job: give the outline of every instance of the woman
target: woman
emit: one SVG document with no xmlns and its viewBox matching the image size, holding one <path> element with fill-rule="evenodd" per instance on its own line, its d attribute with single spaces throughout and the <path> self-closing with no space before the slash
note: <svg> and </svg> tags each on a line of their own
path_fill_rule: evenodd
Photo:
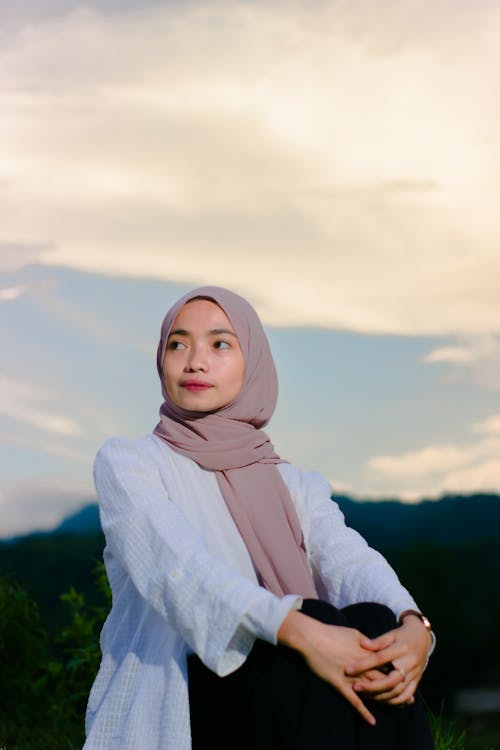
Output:
<svg viewBox="0 0 500 750">
<path fill-rule="evenodd" d="M 272 416 L 277 397 L 276 371 L 262 325 L 250 304 L 229 290 L 204 286 L 184 295 L 165 315 L 156 359 L 164 400 L 154 433 L 138 440 L 108 439 L 95 458 L 95 477 L 106 544 L 104 557 L 114 603 L 101 635 L 102 663 L 88 700 L 86 750 L 198 750 L 205 747 L 263 749 L 433 748 L 416 689 L 433 645 L 428 622 L 383 557 L 369 547 L 357 533 L 346 527 L 326 481 L 317 473 L 304 473 L 280 459 L 262 428 Z"/>
</svg>

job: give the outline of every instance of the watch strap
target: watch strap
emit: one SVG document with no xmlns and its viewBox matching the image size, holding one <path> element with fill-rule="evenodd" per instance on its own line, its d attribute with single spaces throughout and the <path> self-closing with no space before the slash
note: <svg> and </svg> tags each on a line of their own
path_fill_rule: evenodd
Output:
<svg viewBox="0 0 500 750">
<path fill-rule="evenodd" d="M 432 626 L 430 620 L 422 613 L 416 610 L 407 609 L 400 613 L 397 620 L 401 623 L 407 616 L 412 615 L 418 617 L 421 621 L 426 629 L 430 631 L 432 630 Z"/>
</svg>

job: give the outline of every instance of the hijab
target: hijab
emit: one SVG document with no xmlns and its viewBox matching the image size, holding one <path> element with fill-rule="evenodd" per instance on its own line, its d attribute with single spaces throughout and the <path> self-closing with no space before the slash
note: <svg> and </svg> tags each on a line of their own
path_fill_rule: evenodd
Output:
<svg viewBox="0 0 500 750">
<path fill-rule="evenodd" d="M 257 313 L 247 301 L 231 291 L 216 286 L 204 286 L 193 290 L 179 299 L 166 314 L 162 324 L 157 353 L 157 368 L 161 379 L 164 401 L 160 409 L 160 420 L 153 432 L 178 452 L 190 458 L 203 468 L 214 471 L 228 509 L 245 543 L 261 585 L 278 596 L 297 593 L 305 598 L 318 598 L 306 557 L 304 542 L 299 520 L 288 490 L 277 468 L 282 459 L 276 454 L 267 434 L 261 428 L 267 424 L 275 409 L 278 393 L 277 374 L 268 341 Z M 170 399 L 164 383 L 162 364 L 170 330 L 183 305 L 197 298 L 207 299 L 218 305 L 224 312 L 235 330 L 245 361 L 243 386 L 233 401 L 211 412 L 187 411 L 176 404 Z"/>
</svg>

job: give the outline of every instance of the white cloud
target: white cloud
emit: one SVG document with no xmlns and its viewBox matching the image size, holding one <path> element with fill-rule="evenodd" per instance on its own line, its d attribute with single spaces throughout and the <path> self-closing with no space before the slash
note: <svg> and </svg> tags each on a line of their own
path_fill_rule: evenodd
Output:
<svg viewBox="0 0 500 750">
<path fill-rule="evenodd" d="M 50 397 L 43 390 L 33 385 L 13 380 L 0 374 L 0 415 L 28 425 L 44 432 L 66 437 L 80 436 L 82 431 L 78 423 L 70 417 L 47 407 L 46 403 Z"/>
<path fill-rule="evenodd" d="M 369 463 L 370 467 L 377 472 L 395 480 L 408 479 L 414 479 L 436 474 L 440 475 L 463 465 L 464 460 L 470 460 L 470 450 L 451 445 L 432 445 L 422 449 L 398 455 L 385 455 L 372 458 Z"/>
<path fill-rule="evenodd" d="M 394 492 L 405 499 L 415 499 L 419 497 L 432 495 L 436 496 L 443 492 L 465 492 L 488 491 L 500 492 L 500 415 L 494 415 L 487 419 L 472 425 L 471 431 L 482 436 L 474 442 L 469 442 L 461 445 L 449 444 L 433 444 L 417 450 L 397 455 L 385 455 L 373 457 L 368 463 L 368 468 L 377 483 L 394 487 Z"/>
<path fill-rule="evenodd" d="M 54 456 L 64 459 L 66 464 L 72 464 L 74 468 L 75 463 L 83 465 L 87 469 L 91 466 L 93 456 L 89 451 L 54 439 L 47 439 L 42 442 L 34 436 L 29 434 L 17 434 L 3 430 L 0 434 L 0 441 L 10 446 L 15 446 L 23 451 L 45 454 L 49 456 Z"/>
<path fill-rule="evenodd" d="M 2 241 L 0 236 L 0 272 L 9 272 L 31 263 L 35 263 L 41 260 L 44 253 L 48 246 L 36 244 L 32 245 L 26 244 L 18 244 Z M 0 176 L 0 197 L 3 192 Z M 0 161 L 0 175 L 2 168 Z M 2 155 L 0 150 L 0 159 Z"/>
<path fill-rule="evenodd" d="M 18 298 L 27 291 L 28 287 L 24 285 L 20 285 L 12 287 L 5 287 L 0 290 L 0 301 L 11 301 Z"/>
<path fill-rule="evenodd" d="M 475 423 L 472 427 L 472 431 L 479 434 L 496 435 L 500 435 L 500 414 L 495 414 L 485 420 Z"/>
<path fill-rule="evenodd" d="M 500 8 L 483 0 L 460 8 L 446 0 L 405 3 L 239 3 L 202 0 L 105 16 L 86 8 L 21 29 L 5 38 L 0 61 L 0 149 L 0 224 L 6 238 L 19 244 L 43 245 L 42 261 L 106 273 L 228 285 L 253 298 L 268 323 L 325 325 L 363 331 L 406 333 L 487 332 L 500 330 L 498 236 L 500 74 L 497 63 Z"/>
<path fill-rule="evenodd" d="M 66 517 L 87 503 L 93 501 L 94 495 L 91 486 L 61 481 L 38 479 L 35 481 L 19 481 L 8 486 L 0 494 L 0 536 L 4 538 L 37 530 L 47 530 L 55 527 Z"/>
<path fill-rule="evenodd" d="M 443 483 L 443 489 L 452 492 L 476 492 L 481 490 L 488 491 L 500 492 L 500 458 L 498 458 L 500 451 L 500 441 L 496 441 L 496 457 L 489 459 L 485 459 L 477 463 L 451 473 L 446 477 Z"/>
<path fill-rule="evenodd" d="M 500 338 L 490 334 L 465 338 L 455 346 L 449 346 L 436 349 L 425 356 L 423 362 L 431 364 L 447 364 L 451 367 L 447 372 L 447 377 L 453 379 L 467 377 L 471 378 L 481 386 L 493 390 L 500 390 Z"/>
<path fill-rule="evenodd" d="M 428 363 L 441 363 L 464 364 L 469 364 L 477 360 L 477 352 L 470 348 L 455 346 L 448 347 L 444 347 L 431 351 L 423 360 Z"/>
</svg>

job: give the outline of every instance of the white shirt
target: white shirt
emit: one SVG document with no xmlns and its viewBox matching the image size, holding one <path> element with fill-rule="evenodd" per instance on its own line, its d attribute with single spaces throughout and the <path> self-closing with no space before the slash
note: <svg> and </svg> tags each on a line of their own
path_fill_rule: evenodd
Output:
<svg viewBox="0 0 500 750">
<path fill-rule="evenodd" d="M 222 676 L 234 671 L 243 663 L 257 637 L 276 644 L 278 628 L 290 610 L 301 606 L 301 597 L 290 595 L 280 598 L 259 586 L 248 552 L 229 513 L 213 472 L 201 468 L 192 460 L 173 451 L 165 442 L 153 435 L 135 440 L 113 438 L 107 441 L 96 456 L 94 474 L 100 506 L 101 524 L 107 540 L 103 557 L 113 594 L 113 606 L 101 633 L 102 662 L 90 694 L 86 718 L 87 739 L 83 750 L 191 750 L 186 655 L 193 650 L 211 670 Z M 418 608 L 385 559 L 344 523 L 343 515 L 331 498 L 331 489 L 325 479 L 315 472 L 305 473 L 286 463 L 277 466 L 290 492 L 301 523 L 308 559 L 320 596 L 340 608 L 359 601 L 376 601 L 387 605 L 395 613 Z"/>
</svg>

